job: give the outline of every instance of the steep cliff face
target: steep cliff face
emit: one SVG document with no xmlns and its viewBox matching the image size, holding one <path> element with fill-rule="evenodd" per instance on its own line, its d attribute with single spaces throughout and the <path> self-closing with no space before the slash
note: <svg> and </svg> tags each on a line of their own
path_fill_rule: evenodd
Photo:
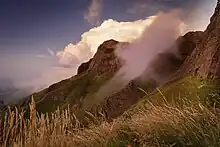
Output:
<svg viewBox="0 0 220 147">
<path fill-rule="evenodd" d="M 203 36 L 200 42 L 189 58 L 187 58 L 180 71 L 185 75 L 189 75 L 198 76 L 203 78 L 218 79 L 220 76 L 220 1 L 218 0 L 218 3 L 214 14 L 211 19 L 210 23 L 205 31 Z"/>
</svg>

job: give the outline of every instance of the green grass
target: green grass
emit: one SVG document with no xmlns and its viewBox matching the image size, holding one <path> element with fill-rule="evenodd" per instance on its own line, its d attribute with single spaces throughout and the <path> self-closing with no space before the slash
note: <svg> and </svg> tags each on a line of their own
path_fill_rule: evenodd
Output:
<svg viewBox="0 0 220 147">
<path fill-rule="evenodd" d="M 164 102 L 164 98 L 165 98 L 167 103 L 182 106 L 180 105 L 184 105 L 185 101 L 185 99 L 190 101 L 191 102 L 200 102 L 208 106 L 219 106 L 220 99 L 218 92 L 220 88 L 214 81 L 210 81 L 193 77 L 185 77 L 185 78 L 173 80 L 162 86 L 157 88 L 154 92 L 149 95 L 145 96 L 139 103 L 138 105 L 140 105 L 144 104 L 149 101 L 155 104 L 160 104 Z"/>
</svg>

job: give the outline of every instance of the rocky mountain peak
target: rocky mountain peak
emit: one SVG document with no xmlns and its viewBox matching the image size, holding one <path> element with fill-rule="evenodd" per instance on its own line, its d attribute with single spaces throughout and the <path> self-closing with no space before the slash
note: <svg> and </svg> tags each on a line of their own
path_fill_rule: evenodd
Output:
<svg viewBox="0 0 220 147">
<path fill-rule="evenodd" d="M 78 69 L 78 74 L 85 72 L 85 71 L 90 72 L 94 72 L 98 75 L 102 74 L 106 72 L 115 72 L 119 69 L 121 64 L 119 60 L 115 55 L 114 52 L 116 48 L 117 50 L 117 45 L 120 43 L 114 40 L 109 40 L 102 43 L 98 48 L 96 53 L 92 59 L 91 59 L 86 63 L 81 64 Z"/>
</svg>

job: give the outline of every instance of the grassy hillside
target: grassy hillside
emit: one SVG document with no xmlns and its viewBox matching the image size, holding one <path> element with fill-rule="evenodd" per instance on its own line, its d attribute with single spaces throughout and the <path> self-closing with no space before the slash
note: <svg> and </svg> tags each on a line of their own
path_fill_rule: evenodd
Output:
<svg viewBox="0 0 220 147">
<path fill-rule="evenodd" d="M 220 146 L 220 118 L 218 105 L 220 96 L 215 91 L 219 88 L 211 81 L 206 81 L 190 77 L 182 79 L 175 80 L 159 88 L 151 94 L 147 95 L 129 110 L 119 117 L 107 123 L 105 116 L 97 118 L 87 111 L 88 118 L 86 118 L 89 124 L 87 127 L 82 125 L 68 107 L 63 110 L 59 109 L 53 113 L 44 115 L 44 114 L 39 115 L 36 111 L 34 100 L 30 106 L 30 118 L 26 120 L 23 118 L 24 112 L 10 111 L 1 122 L 3 135 L 2 140 L 3 146 L 30 146 L 43 147 L 41 146 L 55 147 L 92 146 L 123 147 L 130 146 L 134 147 L 151 146 L 199 146 Z"/>
<path fill-rule="evenodd" d="M 33 94 L 34 99 L 35 97 L 37 111 L 43 113 L 49 112 L 53 112 L 58 108 L 56 107 L 60 107 L 60 109 L 65 109 L 69 105 L 74 106 L 75 110 L 79 109 L 83 109 L 82 106 L 85 102 L 91 101 L 93 99 L 94 95 L 104 83 L 108 81 L 108 79 L 113 76 L 111 76 L 111 73 L 107 73 L 102 75 L 97 76 L 91 72 L 87 72 L 80 75 L 75 76 L 69 79 L 65 80 L 53 85 L 46 89 L 40 92 L 36 93 Z M 20 102 L 18 105 L 20 108 L 25 107 L 27 108 L 30 101 L 30 97 L 28 97 Z"/>
<path fill-rule="evenodd" d="M 216 81 L 212 80 L 205 80 L 200 78 L 194 77 L 190 77 L 189 75 L 189 77 L 174 79 L 162 86 L 157 88 L 154 92 L 147 96 L 142 100 L 138 103 L 138 106 L 143 104 L 143 105 L 149 101 L 150 101 L 155 104 L 159 104 L 165 102 L 170 104 L 177 105 L 181 106 L 184 105 L 185 100 L 190 100 L 190 102 L 200 102 L 208 106 L 219 106 L 220 101 L 218 92 L 220 87 L 219 86 Z"/>
</svg>

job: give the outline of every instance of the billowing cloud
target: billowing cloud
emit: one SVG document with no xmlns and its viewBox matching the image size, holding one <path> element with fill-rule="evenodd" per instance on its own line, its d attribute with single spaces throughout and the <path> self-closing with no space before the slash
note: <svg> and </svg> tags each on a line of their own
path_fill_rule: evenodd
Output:
<svg viewBox="0 0 220 147">
<path fill-rule="evenodd" d="M 101 9 L 101 0 L 90 0 L 92 1 L 90 7 L 89 5 L 88 12 L 84 15 L 84 19 L 88 21 L 88 23 L 98 25 L 100 23 Z"/>
<path fill-rule="evenodd" d="M 86 42 L 85 41 L 81 41 L 75 45 L 71 43 L 64 48 L 64 50 L 57 53 L 57 57 L 59 57 L 59 64 L 62 66 L 70 67 L 77 66 L 81 63 L 84 62 L 90 58 L 91 58 L 92 54 L 90 48 Z"/>
<path fill-rule="evenodd" d="M 57 57 L 58 56 L 60 60 L 59 62 L 61 66 L 63 66 L 70 67 L 79 65 L 79 64 L 88 60 L 94 55 L 97 50 L 98 46 L 104 42 L 104 41 L 112 39 L 122 42 L 131 42 L 138 38 L 143 32 L 147 26 L 148 26 L 152 23 L 155 18 L 155 16 L 150 16 L 152 17 L 149 17 L 144 20 L 139 20 L 132 22 L 119 22 L 115 20 L 110 19 L 105 21 L 99 26 L 91 29 L 87 32 L 83 33 L 81 37 L 81 41 L 76 44 L 75 45 L 71 43 L 67 46 L 61 51 L 57 53 Z"/>
</svg>

